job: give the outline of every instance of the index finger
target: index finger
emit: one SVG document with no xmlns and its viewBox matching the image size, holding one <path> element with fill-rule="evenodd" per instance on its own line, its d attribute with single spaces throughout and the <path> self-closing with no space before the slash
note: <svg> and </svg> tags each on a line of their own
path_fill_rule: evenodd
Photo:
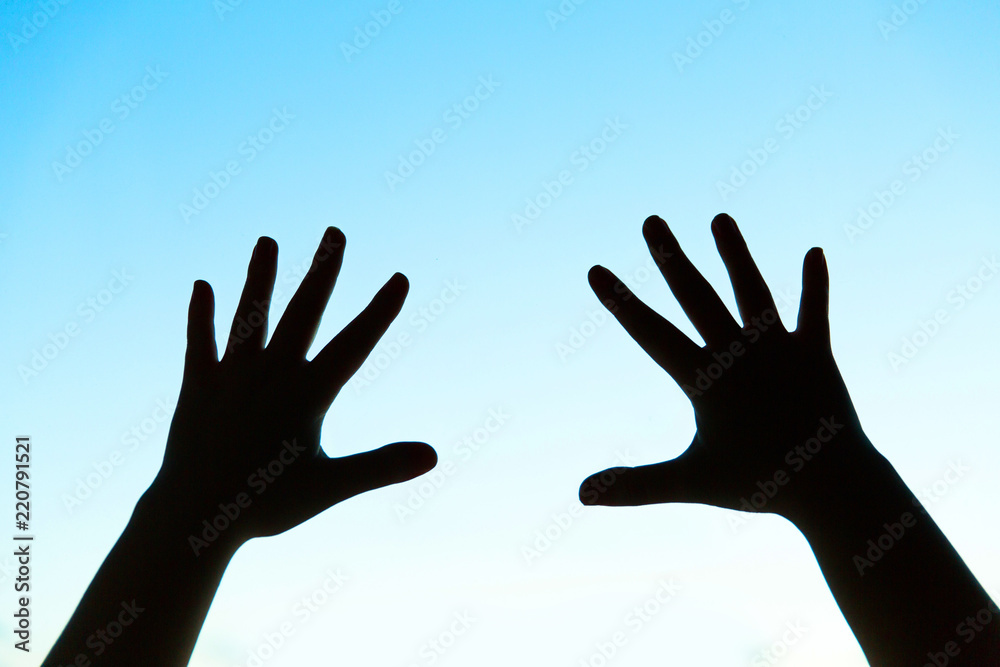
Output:
<svg viewBox="0 0 1000 667">
<path fill-rule="evenodd" d="M 704 350 L 668 321 L 635 296 L 628 287 L 606 268 L 595 265 L 588 274 L 589 282 L 596 295 L 621 324 L 626 331 L 654 361 L 664 369 L 680 384 L 691 382 Z"/>
<path fill-rule="evenodd" d="M 383 286 L 364 310 L 357 316 L 319 352 L 310 364 L 324 400 L 329 404 L 349 378 L 359 369 L 401 309 L 408 290 L 408 280 L 400 273 L 396 273 Z"/>
</svg>

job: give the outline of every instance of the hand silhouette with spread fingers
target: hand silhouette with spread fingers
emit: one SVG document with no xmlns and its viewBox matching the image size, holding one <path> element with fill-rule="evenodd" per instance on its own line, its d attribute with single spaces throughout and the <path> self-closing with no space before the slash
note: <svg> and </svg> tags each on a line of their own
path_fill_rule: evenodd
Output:
<svg viewBox="0 0 1000 667">
<path fill-rule="evenodd" d="M 655 215 L 646 220 L 642 232 L 660 271 L 706 345 L 700 346 L 647 306 L 607 269 L 595 265 L 588 276 L 594 292 L 633 338 L 682 388 L 695 409 L 696 433 L 689 447 L 674 460 L 632 468 L 612 468 L 588 477 L 579 488 L 580 500 L 587 505 L 627 506 L 660 503 L 700 503 L 728 509 L 775 513 L 792 521 L 805 535 L 842 610 L 871 664 L 921 665 L 956 640 L 956 626 L 985 609 L 997 612 L 997 621 L 956 657 L 946 652 L 951 664 L 998 665 L 1000 650 L 1000 612 L 930 517 L 886 459 L 877 452 L 865 434 L 832 353 L 828 315 L 829 279 L 823 250 L 815 248 L 806 253 L 797 328 L 790 333 L 781 322 L 773 299 L 733 219 L 722 213 L 713 220 L 712 231 L 732 283 L 740 315 L 738 322 L 702 275 L 686 257 L 666 223 Z M 869 540 L 876 544 L 885 533 L 893 540 L 891 550 L 869 560 Z"/>
<path fill-rule="evenodd" d="M 736 321 L 713 288 L 689 261 L 664 221 L 652 216 L 642 230 L 655 261 L 683 309 L 708 345 L 701 347 L 643 303 L 606 268 L 595 266 L 588 277 L 595 293 L 642 348 L 682 387 L 694 406 L 697 431 L 689 448 L 675 460 L 639 468 L 606 470 L 602 477 L 614 483 L 603 484 L 601 472 L 584 482 L 580 498 L 587 504 L 634 505 L 668 502 L 702 503 L 732 509 L 759 510 L 794 516 L 806 496 L 839 481 L 829 474 L 829 462 L 874 455 L 860 444 L 861 425 L 832 355 L 828 317 L 828 274 L 822 250 L 813 248 L 805 258 L 798 328 L 790 333 L 781 323 L 774 300 L 733 220 L 725 214 L 716 217 L 711 227 L 734 288 L 742 323 Z M 761 491 L 757 483 L 772 490 L 776 473 L 784 488 L 758 508 L 747 500 Z M 804 445 L 812 437 L 825 447 L 814 455 Z M 809 464 L 822 453 L 823 467 Z"/>
<path fill-rule="evenodd" d="M 319 446 L 322 420 L 338 392 L 362 364 L 402 307 L 408 283 L 400 273 L 391 277 L 362 312 L 310 361 L 306 359 L 341 266 L 345 240 L 339 229 L 328 228 L 308 272 L 267 343 L 268 311 L 276 275 L 277 244 L 263 236 L 256 246 L 224 353 L 219 360 L 215 342 L 213 292 L 206 282 L 196 281 L 189 308 L 188 342 L 181 390 L 159 473 L 139 502 L 125 531 L 107 557 L 43 665 L 186 665 L 226 567 L 239 547 L 251 538 L 278 534 L 359 493 L 413 478 L 435 467 L 436 454 L 428 444 L 413 442 L 395 443 L 373 451 L 330 459 Z"/>
<path fill-rule="evenodd" d="M 277 245 L 266 236 L 258 241 L 222 359 L 217 358 L 213 320 L 213 294 L 207 282 L 196 282 L 189 311 L 188 344 L 183 382 L 161 471 L 153 485 L 154 495 L 173 507 L 186 506 L 198 520 L 219 514 L 219 504 L 232 504 L 240 493 L 250 496 L 250 503 L 233 523 L 232 538 L 238 541 L 283 532 L 346 498 L 379 487 L 412 479 L 435 466 L 435 451 L 424 443 L 395 443 L 375 451 L 330 459 L 319 446 L 320 425 L 335 396 L 362 364 L 401 309 L 407 290 L 407 279 L 397 272 L 382 288 L 367 307 L 310 361 L 305 360 L 341 267 L 345 240 L 340 231 L 329 227 L 307 275 L 289 303 L 266 347 L 268 307 L 276 276 Z"/>
</svg>

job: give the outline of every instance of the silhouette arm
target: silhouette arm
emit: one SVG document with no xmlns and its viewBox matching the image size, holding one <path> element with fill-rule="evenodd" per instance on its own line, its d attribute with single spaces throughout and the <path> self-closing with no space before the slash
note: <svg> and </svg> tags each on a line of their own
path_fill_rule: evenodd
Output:
<svg viewBox="0 0 1000 667">
<path fill-rule="evenodd" d="M 400 310 L 407 291 L 407 280 L 400 274 L 393 275 L 363 311 L 310 361 L 305 360 L 341 266 L 345 239 L 340 231 L 329 227 L 308 271 L 267 344 L 267 316 L 276 273 L 277 245 L 265 236 L 257 244 L 223 358 L 219 359 L 215 345 L 213 293 L 208 283 L 196 281 L 189 310 L 187 348 L 182 385 L 161 469 L 138 503 L 127 527 L 101 567 L 43 665 L 186 665 L 226 566 L 241 545 L 253 538 L 278 534 L 359 493 L 414 478 L 435 466 L 437 454 L 427 444 L 415 442 L 394 443 L 373 451 L 330 459 L 319 445 L 321 424 L 336 394 L 361 365 Z"/>
<path fill-rule="evenodd" d="M 226 568 L 237 547 L 229 538 L 196 556 L 189 546 L 183 523 L 169 526 L 169 510 L 158 508 L 148 492 L 139 501 L 127 526 L 99 569 L 70 620 L 43 663 L 44 667 L 60 665 L 186 665 Z"/>
<path fill-rule="evenodd" d="M 608 270 L 596 265 L 588 275 L 593 290 L 636 342 L 680 385 L 693 404 L 697 429 L 690 446 L 674 460 L 633 468 L 615 468 L 590 476 L 580 487 L 581 502 L 593 505 L 638 505 L 674 502 L 705 504 L 729 509 L 775 513 L 788 519 L 803 532 L 839 605 L 869 660 L 874 664 L 925 665 L 929 655 L 942 655 L 952 664 L 994 664 L 1000 654 L 1000 612 L 929 515 L 922 508 L 897 473 L 867 439 L 832 354 L 828 313 L 829 281 L 825 257 L 817 247 L 805 256 L 798 327 L 789 333 L 781 323 L 773 298 L 732 218 L 722 213 L 713 220 L 712 232 L 732 283 L 741 318 L 738 323 L 708 282 L 687 259 L 667 225 L 655 215 L 647 220 L 642 231 L 658 268 L 706 345 L 701 347 L 643 303 Z M 995 619 L 988 626 L 975 618 L 983 610 Z"/>
<path fill-rule="evenodd" d="M 846 480 L 847 494 L 825 494 L 830 503 L 816 506 L 794 520 L 810 544 L 826 581 L 871 664 L 935 665 L 993 665 L 1000 664 L 1000 611 L 943 533 L 890 464 L 882 456 L 852 471 L 842 471 L 841 477 Z"/>
</svg>

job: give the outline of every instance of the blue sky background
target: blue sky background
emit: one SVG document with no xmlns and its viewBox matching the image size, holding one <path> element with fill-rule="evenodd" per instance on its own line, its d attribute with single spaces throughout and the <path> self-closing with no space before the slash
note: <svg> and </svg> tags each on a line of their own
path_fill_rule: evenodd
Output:
<svg viewBox="0 0 1000 667">
<path fill-rule="evenodd" d="M 57 635 L 159 465 L 168 424 L 156 402 L 172 403 L 179 389 L 187 302 L 192 281 L 206 278 L 216 290 L 218 330 L 226 331 L 257 236 L 272 235 L 280 246 L 277 309 L 283 309 L 327 224 L 338 225 L 349 238 L 344 268 L 318 340 L 332 337 L 397 269 L 410 277 L 411 295 L 385 340 L 409 333 L 412 342 L 381 368 L 365 366 L 371 384 L 345 387 L 325 422 L 324 448 L 333 455 L 422 438 L 455 466 L 412 517 L 397 510 L 427 479 L 357 497 L 283 536 L 245 546 L 224 579 L 192 660 L 198 666 L 265 664 L 431 665 L 425 644 L 447 630 L 458 612 L 476 620 L 434 664 L 581 664 L 618 630 L 627 634 L 615 664 L 751 664 L 794 623 L 806 629 L 780 665 L 864 664 L 802 537 L 786 521 L 695 506 L 580 510 L 575 491 L 583 477 L 625 456 L 632 465 L 673 458 L 690 442 L 694 419 L 684 393 L 612 322 L 602 322 L 585 274 L 598 261 L 618 272 L 651 305 L 696 337 L 647 257 L 639 228 L 646 215 L 659 213 L 729 304 L 735 305 L 708 226 L 720 210 L 736 217 L 773 291 L 789 295 L 782 317 L 794 326 L 803 253 L 824 246 L 831 266 L 834 350 L 871 439 L 914 488 L 933 492 L 930 510 L 985 585 L 1000 589 L 1000 535 L 992 524 L 1000 478 L 996 417 L 1000 278 L 977 283 L 1000 251 L 996 196 L 1000 149 L 1000 12 L 995 2 L 845 2 L 824 6 L 786 1 L 582 3 L 562 17 L 556 0 L 512 3 L 406 2 L 356 54 L 344 49 L 389 2 L 214 5 L 209 0 L 140 7 L 119 3 L 6 2 L 0 18 L 0 247 L 3 437 L 33 436 L 35 650 L 27 659 L 3 641 L 0 662 L 35 665 Z M 402 183 L 390 188 L 384 175 L 436 132 L 444 139 Z M 623 619 L 654 596 L 662 579 L 681 590 L 638 630 Z M 940 309 L 948 319 L 906 364 L 889 359 Z M 510 416 L 468 461 L 454 445 L 483 427 L 492 408 Z M 305 620 L 294 606 L 338 570 L 347 582 Z M 181 213 L 231 161 L 240 169 L 196 216 Z M 117 450 L 123 461 L 77 506 L 65 500 Z M 742 186 L 723 196 L 717 186 L 766 145 L 773 150 Z M 896 182 L 900 193 L 860 235 L 845 228 Z M 112 129 L 69 172 L 56 165 L 103 125 Z M 246 140 L 267 128 L 277 112 L 291 118 L 250 160 Z M 581 162 L 579 149 L 597 139 L 610 121 L 622 129 L 595 159 Z M 35 375 L 23 370 L 68 326 L 75 332 Z M 521 551 L 548 528 L 559 537 L 530 564 Z M 456 282 L 459 294 L 431 323 L 420 314 Z M 481 80 L 494 82 L 460 122 L 448 110 L 475 94 Z M 14 606 L 8 561 L 0 560 L 4 610 Z M 528 199 L 545 205 L 530 225 L 515 224 Z M 284 621 L 294 630 L 271 656 L 265 646 Z M 566 170 L 568 185 L 548 202 L 545 187 Z M 134 427 L 147 438 L 129 452 L 122 436 Z M 117 295 L 105 291 L 121 271 L 131 278 Z M 914 171 L 913 157 L 926 153 L 934 162 Z M 943 481 L 953 464 L 963 471 L 954 485 Z M 794 133 L 778 122 L 799 112 Z M 687 63 L 675 58 L 701 39 Z M 563 512 L 573 524 L 552 529 Z"/>
</svg>

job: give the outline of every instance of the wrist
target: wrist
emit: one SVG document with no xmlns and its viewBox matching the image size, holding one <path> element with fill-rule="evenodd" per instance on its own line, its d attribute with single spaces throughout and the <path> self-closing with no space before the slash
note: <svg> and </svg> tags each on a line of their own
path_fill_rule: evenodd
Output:
<svg viewBox="0 0 1000 667">
<path fill-rule="evenodd" d="M 837 541 L 842 538 L 879 535 L 885 525 L 902 523 L 910 525 L 923 513 L 923 509 L 892 465 L 868 443 L 867 447 L 838 465 L 840 469 L 835 482 L 814 484 L 793 515 L 788 517 L 811 543 Z"/>
<path fill-rule="evenodd" d="M 182 561 L 206 559 L 227 563 L 246 540 L 241 537 L 240 531 L 234 529 L 234 522 L 218 508 L 213 512 L 191 506 L 175 493 L 167 493 L 155 480 L 137 502 L 128 526 L 128 530 L 156 542 L 156 548 Z"/>
<path fill-rule="evenodd" d="M 863 432 L 852 430 L 840 436 L 828 447 L 822 460 L 816 460 L 810 469 L 803 469 L 799 474 L 800 478 L 795 501 L 783 514 L 806 534 L 817 529 L 827 530 L 834 525 L 859 521 L 863 517 L 874 517 L 889 508 L 916 509 L 912 503 L 912 494 L 888 460 L 878 452 Z"/>
</svg>

